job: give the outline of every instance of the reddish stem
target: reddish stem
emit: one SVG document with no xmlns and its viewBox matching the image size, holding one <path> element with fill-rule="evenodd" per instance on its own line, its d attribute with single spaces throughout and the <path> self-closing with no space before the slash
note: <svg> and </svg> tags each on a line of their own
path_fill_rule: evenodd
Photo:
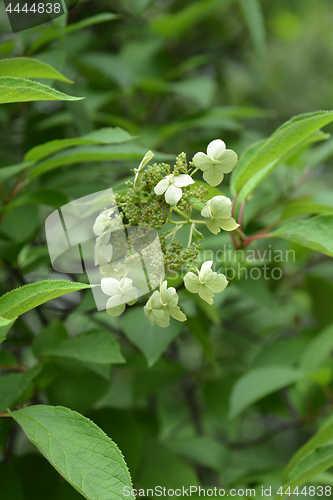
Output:
<svg viewBox="0 0 333 500">
<path fill-rule="evenodd" d="M 245 205 L 245 201 L 244 200 L 241 204 L 239 215 L 239 219 L 238 222 L 240 226 L 239 227 L 241 230 L 242 228 L 242 224 L 244 212 Z"/>
<path fill-rule="evenodd" d="M 238 194 L 236 194 L 234 199 L 233 201 L 231 214 L 233 218 L 234 216 L 234 214 L 237 201 L 238 197 Z"/>
</svg>

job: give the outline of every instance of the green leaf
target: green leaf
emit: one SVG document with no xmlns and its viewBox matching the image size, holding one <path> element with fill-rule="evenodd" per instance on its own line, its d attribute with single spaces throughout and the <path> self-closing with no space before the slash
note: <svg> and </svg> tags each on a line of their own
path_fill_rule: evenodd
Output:
<svg viewBox="0 0 333 500">
<path fill-rule="evenodd" d="M 5 212 L 11 211 L 14 208 L 23 205 L 38 204 L 42 204 L 58 208 L 65 205 L 69 202 L 68 196 L 62 192 L 57 190 L 49 189 L 41 189 L 26 193 L 20 196 L 15 196 L 12 201 L 6 204 L 5 208 Z"/>
<path fill-rule="evenodd" d="M 79 146 L 63 151 L 59 152 L 39 163 L 30 170 L 30 178 L 34 178 L 44 173 L 59 167 L 79 163 L 98 161 L 123 160 L 141 160 L 147 152 L 147 149 L 142 147 L 131 144 L 127 144 L 125 145 L 101 145 Z M 154 156 L 156 160 L 161 159 L 165 160 L 174 159 L 174 156 L 166 154 L 164 155 L 154 152 Z"/>
<path fill-rule="evenodd" d="M 103 128 L 89 133 L 81 137 L 72 139 L 68 139 L 54 140 L 35 147 L 29 151 L 25 156 L 25 160 L 28 161 L 32 160 L 37 161 L 42 159 L 58 151 L 75 146 L 89 144 L 108 144 L 123 143 L 135 139 L 126 131 L 118 127 L 109 127 L 107 128 Z"/>
<path fill-rule="evenodd" d="M 288 464 L 284 473 L 284 479 L 285 485 L 283 489 L 284 492 L 289 485 L 292 491 L 297 486 L 301 486 L 318 474 L 332 467 L 333 463 L 333 446 L 332 442 L 333 436 L 333 424 L 331 423 L 321 429 L 303 446 L 297 451 Z M 285 498 L 287 495 L 282 496 L 277 495 L 274 500 Z"/>
<path fill-rule="evenodd" d="M 310 219 L 290 222 L 282 226 L 273 233 L 273 236 L 277 236 L 307 247 L 311 249 L 333 257 L 333 241 L 332 237 L 333 223 L 333 215 L 320 215 Z"/>
<path fill-rule="evenodd" d="M 259 55 L 263 55 L 265 51 L 265 26 L 264 19 L 261 6 L 259 0 L 238 0 L 239 3 L 244 16 L 245 21 L 249 29 L 249 31 L 255 47 Z"/>
<path fill-rule="evenodd" d="M 166 442 L 166 446 L 174 452 L 203 466 L 212 468 L 218 471 L 223 471 L 227 465 L 228 456 L 228 452 L 226 447 L 212 438 L 207 436 L 201 436 L 199 437 L 195 437 L 180 439 L 174 441 Z"/>
<path fill-rule="evenodd" d="M 32 345 L 33 353 L 37 358 L 41 358 L 47 352 L 60 344 L 60 343 L 68 338 L 67 330 L 61 321 L 57 320 L 51 320 L 39 333 L 34 339 Z"/>
<path fill-rule="evenodd" d="M 6 335 L 11 326 L 13 325 L 17 318 L 10 319 L 6 319 L 1 316 L 0 317 L 0 343 L 4 341 L 6 337 Z"/>
<path fill-rule="evenodd" d="M 234 418 L 240 414 L 243 410 L 264 397 L 282 388 L 292 384 L 304 377 L 304 373 L 290 367 L 276 366 L 252 369 L 239 378 L 233 388 L 230 401 L 230 418 Z"/>
<path fill-rule="evenodd" d="M 31 284 L 28 284 L 13 290 L 0 297 L 0 313 L 3 318 L 8 319 L 13 319 L 38 306 L 50 300 L 71 292 L 80 290 L 90 288 L 90 285 L 62 280 L 47 280 Z"/>
<path fill-rule="evenodd" d="M 331 324 L 321 332 L 315 336 L 313 340 L 309 342 L 307 347 L 303 354 L 301 362 L 301 367 L 305 370 L 314 370 L 320 367 L 325 360 L 330 357 L 333 347 L 333 324 Z"/>
<path fill-rule="evenodd" d="M 151 24 L 153 30 L 166 37 L 180 36 L 181 34 L 189 29 L 193 29 L 196 25 L 208 17 L 210 17 L 215 10 L 225 7 L 232 1 L 230 0 L 201 0 L 201 1 L 190 4 L 175 13 L 163 15 L 154 20 Z"/>
<path fill-rule="evenodd" d="M 56 100 L 61 100 L 74 101 L 83 99 L 83 97 L 70 96 L 41 83 L 39 83 L 21 78 L 11 77 L 0 77 L 0 103 L 27 102 L 31 101 Z"/>
<path fill-rule="evenodd" d="M 333 120 L 333 111 L 318 111 L 320 112 L 309 113 L 300 115 L 293 118 L 284 124 L 274 132 L 271 136 L 252 157 L 249 162 L 238 165 L 235 171 L 234 184 L 237 192 L 239 192 L 252 176 L 297 146 L 315 132 Z"/>
<path fill-rule="evenodd" d="M 15 373 L 0 377 L 0 411 L 4 411 L 8 408 L 14 407 L 21 399 L 24 394 L 36 376 L 40 373 L 41 369 L 39 365 L 36 365 L 26 373 Z"/>
<path fill-rule="evenodd" d="M 30 440 L 61 475 L 79 492 L 88 500 L 104 500 L 108 498 L 123 497 L 123 487 L 127 486 L 132 490 L 132 485 L 130 475 L 122 454 L 114 442 L 98 427 L 88 419 L 73 411 L 63 407 L 57 407 L 38 405 L 10 413 L 15 420 L 21 427 Z"/>
<path fill-rule="evenodd" d="M 55 356 L 73 358 L 79 361 L 101 364 L 122 363 L 126 362 L 121 354 L 119 345 L 111 335 L 102 331 L 92 331 L 63 341 L 58 345 L 48 350 L 44 350 L 44 355 L 51 355 Z"/>
<path fill-rule="evenodd" d="M 4 59 L 0 60 L 0 76 L 27 78 L 49 78 L 64 81 L 70 83 L 74 83 L 51 66 L 48 64 L 35 59 L 24 57 L 15 57 L 17 58 Z"/>
<path fill-rule="evenodd" d="M 29 162 L 24 162 L 19 164 L 0 168 L 0 183 L 4 182 L 6 180 L 11 177 L 12 177 L 33 165 L 34 162 L 28 161 Z"/>
<path fill-rule="evenodd" d="M 292 201 L 285 206 L 281 219 L 283 220 L 305 214 L 333 214 L 333 206 L 323 204 L 314 202 L 310 200 L 306 201 Z"/>
<path fill-rule="evenodd" d="M 117 19 L 121 16 L 111 13 L 101 13 L 78 22 L 67 25 L 63 33 L 58 29 L 54 28 L 50 28 L 45 31 L 40 38 L 35 41 L 30 48 L 30 52 L 34 52 L 42 46 L 47 43 L 55 39 L 60 38 L 65 34 L 65 35 L 99 23 L 106 22 Z"/>
<path fill-rule="evenodd" d="M 170 325 L 165 328 L 161 328 L 156 325 L 152 326 L 145 317 L 143 312 L 143 308 L 136 307 L 128 311 L 121 320 L 121 325 L 125 334 L 131 341 L 145 356 L 150 367 L 155 364 L 166 348 L 178 335 L 182 327 L 183 324 L 171 318 Z"/>
</svg>

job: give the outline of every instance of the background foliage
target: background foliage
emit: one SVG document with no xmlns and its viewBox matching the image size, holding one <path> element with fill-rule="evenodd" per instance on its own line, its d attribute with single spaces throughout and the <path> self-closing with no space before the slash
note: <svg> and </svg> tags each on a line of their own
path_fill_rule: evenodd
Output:
<svg viewBox="0 0 333 500">
<path fill-rule="evenodd" d="M 242 199 L 246 200 L 242 229 L 250 236 L 278 220 L 284 221 L 273 230 L 281 237 L 251 242 L 251 249 L 295 251 L 295 261 L 273 263 L 283 271 L 282 280 L 244 279 L 233 280 L 212 307 L 180 288 L 178 292 L 188 319 L 185 325 L 172 323 L 167 330 L 146 326 L 141 304 L 116 319 L 96 310 L 91 291 L 84 285 L 62 282 L 30 286 L 23 295 L 1 298 L 0 349 L 0 412 L 10 408 L 16 421 L 24 427 L 27 418 L 65 418 L 69 410 L 78 411 L 105 431 L 106 448 L 111 438 L 121 449 L 136 487 L 147 488 L 158 484 L 172 488 L 194 485 L 258 489 L 285 484 L 333 485 L 332 418 L 333 277 L 332 254 L 333 204 L 332 139 L 318 131 L 329 119 L 303 138 L 307 141 L 268 160 L 270 176 L 246 184 L 236 208 L 238 215 Z M 121 188 L 148 149 L 154 149 L 157 160 L 169 159 L 184 150 L 190 158 L 218 136 L 239 154 L 255 142 L 265 138 L 293 115 L 332 107 L 333 14 L 330 0 L 260 0 L 201 0 L 191 1 L 145 0 L 85 2 L 53 23 L 12 35 L 1 3 L 0 82 L 0 180 L 2 184 L 0 239 L 1 294 L 20 286 L 49 279 L 87 283 L 85 275 L 60 275 L 51 269 L 43 225 L 48 213 L 72 200 L 111 186 Z M 57 474 L 10 418 L 0 419 L 0 498 L 70 500 L 83 497 Z M 203 249 L 216 252 L 231 242 L 227 232 L 214 238 L 207 231 Z M 250 158 L 244 155 L 223 195 L 231 196 L 243 186 L 237 177 Z M 40 449 L 52 463 L 52 454 L 40 436 Z M 72 485 L 76 480 L 57 463 L 57 469 Z M 222 268 L 238 265 L 233 253 L 230 262 L 215 263 Z M 33 413 L 39 404 L 51 414 Z M 30 57 L 30 62 L 18 59 L 8 64 L 7 58 Z M 94 464 L 87 462 L 85 473 L 92 473 Z M 97 131 L 108 127 L 119 127 L 110 133 Z M 53 406 L 69 408 L 60 415 Z M 89 425 L 85 419 L 77 425 Z"/>
</svg>

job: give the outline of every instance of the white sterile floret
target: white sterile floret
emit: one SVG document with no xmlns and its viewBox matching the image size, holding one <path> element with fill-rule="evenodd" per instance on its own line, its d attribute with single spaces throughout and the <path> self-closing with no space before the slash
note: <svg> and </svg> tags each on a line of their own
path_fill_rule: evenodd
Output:
<svg viewBox="0 0 333 500">
<path fill-rule="evenodd" d="M 107 302 L 106 306 L 108 314 L 112 316 L 118 316 L 123 312 L 125 308 L 125 304 L 133 305 L 136 301 L 138 297 L 138 291 L 133 285 L 133 280 L 124 276 L 120 281 L 114 278 L 102 278 L 101 283 L 101 288 L 104 293 L 110 297 Z"/>
<path fill-rule="evenodd" d="M 99 265 L 102 266 L 107 264 L 111 261 L 113 253 L 113 249 L 111 244 L 109 242 L 110 238 L 110 234 L 111 233 L 107 232 L 96 238 L 96 241 L 94 249 L 94 256 L 95 266 Z"/>
<path fill-rule="evenodd" d="M 95 235 L 97 236 L 101 236 L 104 231 L 110 226 L 111 222 L 111 215 L 114 209 L 110 209 L 103 212 L 97 217 L 93 226 L 93 230 Z"/>
<path fill-rule="evenodd" d="M 221 183 L 225 174 L 231 172 L 238 162 L 238 156 L 233 150 L 227 149 L 225 144 L 221 139 L 217 139 L 209 143 L 207 150 L 207 154 L 200 152 L 196 153 L 193 158 L 192 161 L 195 167 L 203 171 L 203 178 L 210 186 L 216 186 Z"/>
<path fill-rule="evenodd" d="M 177 320 L 182 322 L 186 320 L 186 317 L 177 304 L 179 299 L 175 288 L 173 287 L 167 288 L 167 282 L 166 280 L 162 283 L 160 292 L 156 291 L 152 294 L 144 308 L 144 314 L 153 326 L 155 324 L 163 328 L 169 326 L 170 322 L 170 316 Z"/>
<path fill-rule="evenodd" d="M 214 272 L 211 268 L 213 261 L 207 261 L 202 264 L 200 271 L 196 274 L 192 272 L 187 273 L 184 277 L 184 282 L 186 289 L 192 293 L 198 293 L 201 298 L 210 304 L 213 304 L 213 298 L 215 293 L 219 293 L 223 291 L 228 284 L 228 282 L 225 275 Z"/>
<path fill-rule="evenodd" d="M 140 185 L 142 181 L 142 179 L 144 175 L 143 171 L 144 167 L 148 164 L 151 159 L 153 158 L 154 154 L 149 150 L 144 157 L 141 162 L 138 168 L 139 169 L 134 169 L 135 174 L 134 183 L 134 188 L 138 188 Z"/>
<path fill-rule="evenodd" d="M 201 210 L 201 214 L 205 219 L 206 224 L 208 228 L 211 232 L 215 234 L 219 233 L 221 229 L 228 231 L 232 231 L 239 227 L 239 224 L 233 219 L 231 215 L 232 209 L 232 203 L 230 199 L 226 197 L 221 195 L 222 196 L 216 196 L 207 202 L 206 201 L 205 207 Z"/>
<path fill-rule="evenodd" d="M 170 174 L 163 179 L 155 186 L 154 191 L 156 195 L 161 195 L 165 192 L 165 198 L 166 202 L 170 205 L 174 205 L 178 203 L 182 196 L 182 188 L 194 183 L 194 180 L 187 174 L 182 174 L 178 175 Z"/>
</svg>

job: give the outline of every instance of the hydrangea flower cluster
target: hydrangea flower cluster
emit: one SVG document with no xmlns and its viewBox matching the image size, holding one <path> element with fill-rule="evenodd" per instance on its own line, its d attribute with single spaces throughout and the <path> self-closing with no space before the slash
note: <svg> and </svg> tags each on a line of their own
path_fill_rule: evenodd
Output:
<svg viewBox="0 0 333 500">
<path fill-rule="evenodd" d="M 222 140 L 218 139 L 211 142 L 207 148 L 207 153 L 198 152 L 188 164 L 185 153 L 179 155 L 173 168 L 168 164 L 163 163 L 150 165 L 154 154 L 149 150 L 142 160 L 138 168 L 134 170 L 134 181 L 127 181 L 127 191 L 115 194 L 116 208 L 105 209 L 96 219 L 93 228 L 96 239 L 94 252 L 95 266 L 99 266 L 101 276 L 101 290 L 107 297 L 106 308 L 109 315 L 116 316 L 122 314 L 127 305 L 134 305 L 142 293 L 138 291 L 136 280 L 128 276 L 130 270 L 134 270 L 140 259 L 149 262 L 153 277 L 148 283 L 150 295 L 144 307 L 144 314 L 151 324 L 164 328 L 169 326 L 171 317 L 182 323 L 187 318 L 178 305 L 179 299 L 176 288 L 168 285 L 168 277 L 177 270 L 182 269 L 188 270 L 182 280 L 186 289 L 190 292 L 196 294 L 209 304 L 213 304 L 214 295 L 223 291 L 228 283 L 226 277 L 212 270 L 213 261 L 206 261 L 200 266 L 200 242 L 204 237 L 196 226 L 204 225 L 213 235 L 222 231 L 235 231 L 239 226 L 232 216 L 232 201 L 221 194 L 208 199 L 209 186 L 217 186 L 222 182 L 224 175 L 231 172 L 237 164 L 238 158 L 236 153 L 227 148 Z M 134 226 L 142 229 L 137 243 L 141 245 L 151 230 L 158 231 L 158 245 L 163 254 L 164 264 L 164 274 L 152 258 L 156 242 L 139 252 L 140 258 L 132 251 L 124 235 L 124 229 Z M 188 243 L 186 247 L 178 238 L 179 232 L 187 232 Z M 198 170 L 202 171 L 204 182 L 198 180 L 193 176 Z M 124 247 L 128 244 L 126 255 L 122 254 Z M 193 218 L 195 212 L 203 218 Z"/>
</svg>

